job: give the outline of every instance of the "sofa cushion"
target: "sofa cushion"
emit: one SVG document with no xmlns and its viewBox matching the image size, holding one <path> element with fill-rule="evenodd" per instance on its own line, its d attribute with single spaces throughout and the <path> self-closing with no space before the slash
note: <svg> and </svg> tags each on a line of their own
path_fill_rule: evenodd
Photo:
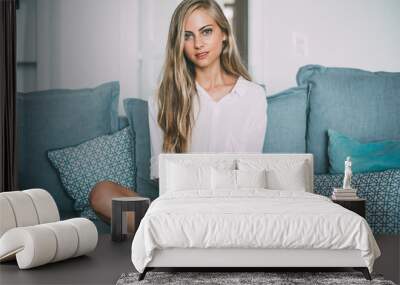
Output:
<svg viewBox="0 0 400 285">
<path fill-rule="evenodd" d="M 357 189 L 357 196 L 367 199 L 366 208 L 366 218 L 374 234 L 400 234 L 400 170 L 392 169 L 380 172 L 364 173 L 354 174 L 352 178 L 352 186 Z M 338 174 L 334 175 L 328 174 L 314 175 L 314 192 L 329 197 L 332 195 L 332 187 L 341 187 L 343 180 L 343 174 Z"/>
<path fill-rule="evenodd" d="M 352 173 L 366 172 L 381 171 L 389 169 L 400 168 L 400 140 L 396 141 L 380 141 L 363 144 L 352 138 L 331 129 L 328 130 L 329 143 L 328 147 L 329 165 L 330 163 L 329 172 L 332 173 L 344 173 L 344 162 L 347 156 L 350 156 L 352 161 Z"/>
<path fill-rule="evenodd" d="M 281 92 L 271 96 L 267 97 L 268 108 L 267 109 L 267 128 L 263 151 L 265 153 L 306 153 L 306 140 L 305 140 L 307 116 L 307 87 L 296 87 Z"/>
<path fill-rule="evenodd" d="M 152 199 L 157 198 L 159 193 L 158 184 L 155 180 L 150 180 L 150 139 L 148 117 L 148 108 L 147 101 L 135 98 L 128 98 L 123 101 L 125 112 L 128 118 L 130 127 L 134 138 L 133 153 L 134 151 L 135 164 L 137 169 L 136 186 L 135 191 L 139 193 L 141 196 L 148 197 Z"/>
<path fill-rule="evenodd" d="M 67 192 L 74 200 L 74 206 L 76 211 L 80 213 L 82 217 L 86 217 L 91 219 L 95 218 L 89 204 L 89 194 L 92 188 L 100 181 L 109 180 L 131 189 L 135 188 L 135 170 L 132 153 L 133 149 L 133 142 L 130 128 L 128 127 L 111 135 L 101 136 L 83 143 L 77 146 L 64 148 L 59 150 L 53 150 L 48 152 L 48 157 L 58 172 L 63 185 Z"/>
<path fill-rule="evenodd" d="M 125 116 L 119 116 L 118 119 L 118 129 L 121 130 L 127 127 L 128 125 L 129 127 L 129 122 L 127 117 Z"/>
<path fill-rule="evenodd" d="M 328 142 L 327 130 L 330 128 L 349 135 L 363 143 L 380 140 L 400 140 L 400 73 L 378 72 L 372 72 L 349 68 L 330 68 L 317 65 L 308 65 L 300 68 L 297 74 L 297 82 L 299 86 L 307 86 L 309 90 L 309 117 L 307 135 L 307 152 L 314 153 L 315 173 L 328 173 L 328 154 L 327 150 Z"/>
<path fill-rule="evenodd" d="M 47 150 L 55 149 L 78 144 L 101 135 L 112 133 L 118 129 L 118 116 L 119 82 L 110 82 L 91 89 L 69 90 L 51 90 L 17 94 L 18 161 L 19 189 L 42 188 L 50 192 L 57 204 L 60 211 L 73 211 L 72 201 L 64 190 L 55 170 L 51 165 L 47 157 Z"/>
</svg>

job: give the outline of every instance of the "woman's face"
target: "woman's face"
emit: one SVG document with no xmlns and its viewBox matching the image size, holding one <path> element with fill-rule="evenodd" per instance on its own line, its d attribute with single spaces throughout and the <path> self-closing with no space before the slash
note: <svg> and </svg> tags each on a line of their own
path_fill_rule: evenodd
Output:
<svg viewBox="0 0 400 285">
<path fill-rule="evenodd" d="M 196 67 L 201 68 L 207 67 L 209 66 L 219 59 L 223 46 L 223 42 L 226 38 L 226 36 L 222 31 L 213 18 L 203 9 L 197 9 L 190 14 L 186 20 L 185 27 L 184 52 L 186 56 Z"/>
</svg>

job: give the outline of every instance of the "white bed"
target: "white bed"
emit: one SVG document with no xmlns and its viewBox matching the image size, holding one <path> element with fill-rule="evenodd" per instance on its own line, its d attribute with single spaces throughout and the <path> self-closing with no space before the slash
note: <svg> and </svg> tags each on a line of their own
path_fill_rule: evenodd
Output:
<svg viewBox="0 0 400 285">
<path fill-rule="evenodd" d="M 363 218 L 319 195 L 313 194 L 313 157 L 309 154 L 237 154 L 219 153 L 217 154 L 161 154 L 159 158 L 160 190 L 160 197 L 153 202 L 141 223 L 132 243 L 132 260 L 135 267 L 141 274 L 140 280 L 148 270 L 155 267 L 339 267 L 352 267 L 361 269 L 367 279 L 372 270 L 374 261 L 381 254 L 367 222 Z M 220 187 L 214 190 L 216 175 L 210 178 L 214 181 L 210 190 L 201 183 L 210 179 L 201 171 L 191 178 L 187 169 L 196 168 L 208 169 L 209 165 L 225 171 L 229 168 L 242 170 L 242 174 L 262 168 L 270 172 L 266 178 L 269 184 L 262 188 L 251 187 L 236 189 Z M 235 183 L 239 183 L 239 171 L 236 177 Z M 254 178 L 249 183 L 244 185 L 253 185 Z"/>
</svg>

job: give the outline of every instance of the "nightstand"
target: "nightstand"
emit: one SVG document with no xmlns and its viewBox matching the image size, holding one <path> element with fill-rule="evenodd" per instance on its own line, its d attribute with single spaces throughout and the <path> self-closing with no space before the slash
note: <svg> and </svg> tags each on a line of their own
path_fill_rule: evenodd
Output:
<svg viewBox="0 0 400 285">
<path fill-rule="evenodd" d="M 121 241 L 126 239 L 128 234 L 127 216 L 126 215 L 127 212 L 135 212 L 135 225 L 133 235 L 134 235 L 150 204 L 150 199 L 142 197 L 120 197 L 118 198 L 112 198 L 112 206 L 111 229 L 111 236 L 113 241 Z"/>
<path fill-rule="evenodd" d="M 365 218 L 365 211 L 366 199 L 360 198 L 359 198 L 355 200 L 351 200 L 339 199 L 341 200 L 336 199 L 332 199 L 333 202 L 338 204 L 345 208 L 350 210 L 358 214 L 364 218 Z"/>
</svg>

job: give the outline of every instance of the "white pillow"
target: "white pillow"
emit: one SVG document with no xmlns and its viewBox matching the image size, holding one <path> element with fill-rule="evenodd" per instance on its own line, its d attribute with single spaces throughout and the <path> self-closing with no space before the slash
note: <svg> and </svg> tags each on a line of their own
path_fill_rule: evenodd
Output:
<svg viewBox="0 0 400 285">
<path fill-rule="evenodd" d="M 237 161 L 239 170 L 259 170 L 266 169 L 267 179 L 267 189 L 279 190 L 306 191 L 313 188 L 310 185 L 310 168 L 307 162 L 303 160 L 281 159 L 270 160 L 262 159 L 241 159 Z"/>
<path fill-rule="evenodd" d="M 236 170 L 228 169 L 217 169 L 213 167 L 212 169 L 211 167 L 211 188 L 212 190 L 225 189 L 235 190 L 236 188 Z"/>
<path fill-rule="evenodd" d="M 288 171 L 286 173 L 275 169 L 267 171 L 267 178 L 268 182 L 267 184 L 269 189 L 279 190 L 306 191 L 307 187 L 307 182 L 305 174 L 304 164 L 299 166 L 295 168 Z"/>
<path fill-rule="evenodd" d="M 167 191 L 181 191 L 197 189 L 211 189 L 210 167 L 206 166 L 200 166 L 186 165 L 169 162 L 167 171 L 168 175 L 167 181 Z"/>
<path fill-rule="evenodd" d="M 256 170 L 236 170 L 236 175 L 237 187 L 238 189 L 243 188 L 267 188 L 267 171 L 264 169 L 258 170 L 254 169 Z"/>
<path fill-rule="evenodd" d="M 259 170 L 239 170 L 219 169 L 211 168 L 211 188 L 214 190 L 219 190 L 223 189 L 228 190 L 237 190 L 243 188 L 267 188 L 267 173 L 265 169 Z"/>
<path fill-rule="evenodd" d="M 211 190 L 211 168 L 220 169 L 234 169 L 237 161 L 230 159 L 209 159 L 205 157 L 204 159 L 192 159 L 188 156 L 184 158 L 178 158 L 171 160 L 167 160 L 165 163 L 165 169 L 166 177 L 163 177 L 165 185 L 165 191 L 203 190 Z"/>
</svg>

